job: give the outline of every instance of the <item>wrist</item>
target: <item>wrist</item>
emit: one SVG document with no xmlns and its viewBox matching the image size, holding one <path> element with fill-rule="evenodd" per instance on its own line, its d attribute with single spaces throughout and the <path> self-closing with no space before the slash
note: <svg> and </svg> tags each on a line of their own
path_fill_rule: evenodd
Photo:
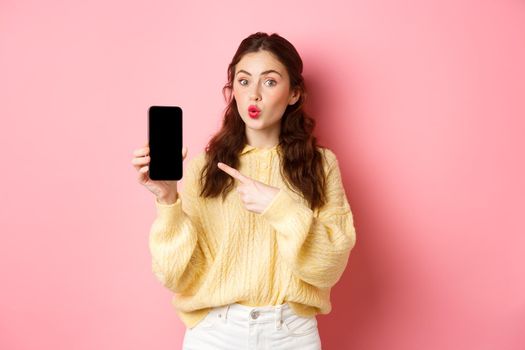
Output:
<svg viewBox="0 0 525 350">
<path fill-rule="evenodd" d="M 173 195 L 158 196 L 157 199 L 158 203 L 166 205 L 170 205 L 175 203 L 177 200 L 179 195 L 175 194 Z"/>
</svg>

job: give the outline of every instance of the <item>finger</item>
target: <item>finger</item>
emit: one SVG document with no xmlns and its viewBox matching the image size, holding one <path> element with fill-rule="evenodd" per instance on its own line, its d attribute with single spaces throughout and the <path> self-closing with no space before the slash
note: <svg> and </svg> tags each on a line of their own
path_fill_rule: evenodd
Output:
<svg viewBox="0 0 525 350">
<path fill-rule="evenodd" d="M 145 156 L 149 154 L 149 146 L 148 148 L 147 146 L 142 148 L 134 150 L 133 155 L 136 156 L 140 157 L 141 156 Z"/>
<path fill-rule="evenodd" d="M 147 172 L 149 168 L 148 166 L 143 166 L 145 167 L 140 168 L 138 172 L 139 173 L 138 178 L 138 182 L 142 184 L 146 183 L 149 179 L 149 176 Z"/>
<path fill-rule="evenodd" d="M 237 170 L 223 163 L 219 162 L 218 161 L 218 166 L 219 168 L 227 173 L 231 176 L 238 180 L 242 183 L 247 183 L 250 179 L 241 173 Z"/>
<path fill-rule="evenodd" d="M 149 177 L 149 172 L 148 174 L 149 167 L 147 166 L 145 166 L 138 170 L 138 179 L 140 183 L 144 183 L 150 180 Z"/>
<path fill-rule="evenodd" d="M 144 157 L 137 157 L 132 159 L 132 163 L 138 170 L 141 166 L 145 165 L 148 165 L 150 161 L 150 157 L 148 156 Z"/>
<path fill-rule="evenodd" d="M 188 152 L 188 148 L 185 146 L 186 147 L 183 147 L 182 153 L 183 161 L 186 157 Z"/>
</svg>

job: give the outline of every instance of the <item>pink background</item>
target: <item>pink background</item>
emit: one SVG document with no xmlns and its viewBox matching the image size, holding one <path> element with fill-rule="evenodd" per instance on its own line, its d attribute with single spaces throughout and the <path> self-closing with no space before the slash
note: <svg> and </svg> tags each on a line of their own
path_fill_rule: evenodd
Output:
<svg viewBox="0 0 525 350">
<path fill-rule="evenodd" d="M 146 112 L 151 104 L 176 104 L 184 107 L 184 135 L 190 158 L 202 150 L 219 125 L 225 104 L 221 92 L 228 64 L 242 39 L 256 31 L 277 32 L 292 42 L 303 57 L 310 96 L 309 111 L 316 119 L 318 140 L 337 154 L 357 227 L 357 244 L 342 280 L 332 289 L 333 312 L 318 317 L 324 349 L 428 349 L 525 349 L 525 233 L 523 221 L 525 190 L 524 140 L 525 130 L 525 2 L 518 0 L 414 0 L 320 1 L 209 2 L 169 1 L 42 1 L 2 0 L 0 7 L 0 144 L 2 153 L 0 275 L 0 349 L 181 349 L 184 327 L 170 305 L 171 294 L 152 276 L 147 234 L 155 215 L 154 196 L 137 182 L 137 174 L 131 164 L 132 152 L 146 142 Z"/>
</svg>

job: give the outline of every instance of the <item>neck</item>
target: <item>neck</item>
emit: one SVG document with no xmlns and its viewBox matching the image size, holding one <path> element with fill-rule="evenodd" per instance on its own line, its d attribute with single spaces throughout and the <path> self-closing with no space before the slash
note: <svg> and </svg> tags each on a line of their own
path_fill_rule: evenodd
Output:
<svg viewBox="0 0 525 350">
<path fill-rule="evenodd" d="M 280 128 L 275 128 L 272 130 L 264 130 L 258 131 L 260 130 L 246 129 L 246 135 L 247 143 L 252 146 L 261 149 L 268 149 L 276 146 L 279 142 Z"/>
</svg>

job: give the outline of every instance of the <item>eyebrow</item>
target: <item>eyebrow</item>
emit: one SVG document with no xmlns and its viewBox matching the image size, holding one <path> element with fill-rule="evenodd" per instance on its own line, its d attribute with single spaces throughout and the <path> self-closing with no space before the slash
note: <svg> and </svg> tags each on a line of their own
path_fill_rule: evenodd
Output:
<svg viewBox="0 0 525 350">
<path fill-rule="evenodd" d="M 277 74 L 282 77 L 282 76 L 278 71 L 271 69 L 269 70 L 264 71 L 260 74 L 262 75 L 270 73 L 272 73 L 272 72 Z M 236 75 L 242 72 L 250 76 L 252 75 L 250 73 L 246 71 L 241 69 L 242 70 L 239 70 L 236 74 Z"/>
</svg>

